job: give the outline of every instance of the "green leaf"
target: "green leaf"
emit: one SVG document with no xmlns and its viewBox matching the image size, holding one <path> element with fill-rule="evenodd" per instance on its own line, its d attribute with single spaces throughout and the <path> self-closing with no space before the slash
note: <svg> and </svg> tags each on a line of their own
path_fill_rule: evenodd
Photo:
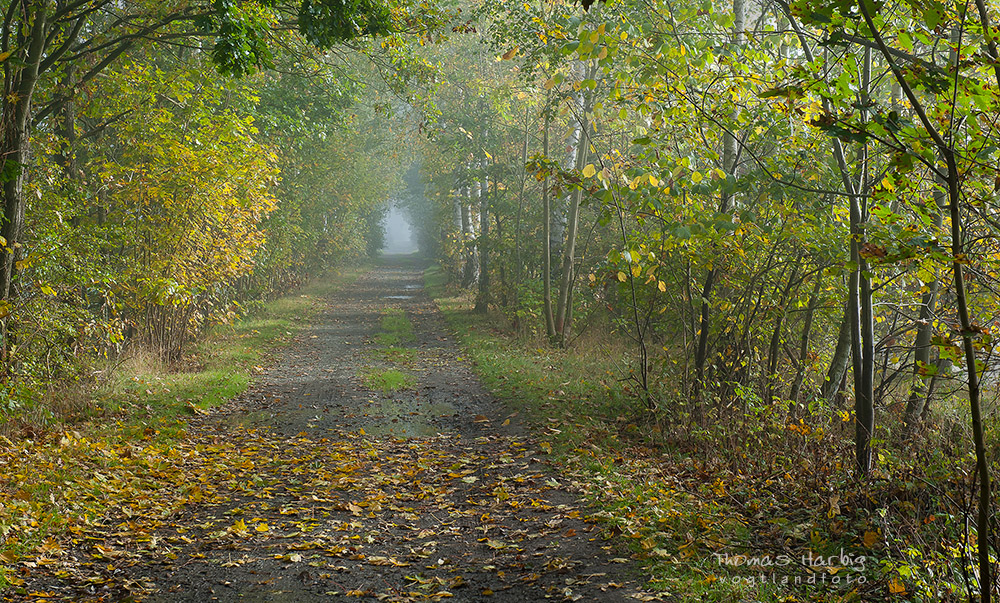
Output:
<svg viewBox="0 0 1000 603">
<path fill-rule="evenodd" d="M 932 2 L 930 7 L 925 10 L 923 14 L 923 19 L 929 30 L 935 30 L 939 24 L 944 20 L 944 8 L 943 4 L 936 2 Z"/>
<path fill-rule="evenodd" d="M 899 31 L 897 38 L 899 42 L 901 48 L 909 52 L 913 52 L 913 43 L 912 39 L 909 34 L 905 31 Z"/>
</svg>

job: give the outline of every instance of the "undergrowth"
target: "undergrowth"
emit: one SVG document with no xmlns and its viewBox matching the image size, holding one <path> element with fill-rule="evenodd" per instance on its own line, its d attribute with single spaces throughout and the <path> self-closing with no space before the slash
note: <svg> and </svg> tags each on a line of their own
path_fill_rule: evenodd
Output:
<svg viewBox="0 0 1000 603">
<path fill-rule="evenodd" d="M 433 267 L 425 275 L 426 284 L 486 386 L 533 422 L 544 447 L 552 452 L 596 507 L 593 517 L 604 522 L 610 535 L 628 544 L 633 559 L 641 563 L 652 585 L 685 601 L 873 601 L 878 600 L 959 601 L 977 588 L 973 571 L 976 535 L 970 525 L 972 478 L 971 446 L 964 445 L 961 412 L 943 409 L 940 420 L 908 443 L 884 426 L 876 435 L 879 463 L 872 477 L 864 481 L 853 476 L 852 453 L 854 424 L 852 410 L 816 403 L 799 417 L 744 394 L 710 404 L 701 423 L 676 411 L 662 392 L 660 413 L 648 413 L 625 379 L 607 366 L 628 366 L 629 350 L 581 342 L 568 352 L 506 333 L 501 318 L 473 315 L 471 297 L 447 286 L 445 273 Z"/>
</svg>

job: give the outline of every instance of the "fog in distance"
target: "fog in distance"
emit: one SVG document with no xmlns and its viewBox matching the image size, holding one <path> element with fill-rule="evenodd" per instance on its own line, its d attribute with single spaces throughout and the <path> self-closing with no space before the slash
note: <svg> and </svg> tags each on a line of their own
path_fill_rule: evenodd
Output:
<svg viewBox="0 0 1000 603">
<path fill-rule="evenodd" d="M 408 254 L 416 253 L 418 249 L 411 224 L 405 211 L 392 202 L 383 221 L 385 232 L 384 246 L 382 253 L 387 255 Z"/>
</svg>

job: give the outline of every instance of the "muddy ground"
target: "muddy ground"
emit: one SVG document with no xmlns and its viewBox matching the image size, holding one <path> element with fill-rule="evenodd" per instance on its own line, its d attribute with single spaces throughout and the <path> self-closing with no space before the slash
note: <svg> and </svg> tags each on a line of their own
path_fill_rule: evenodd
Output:
<svg viewBox="0 0 1000 603">
<path fill-rule="evenodd" d="M 642 590 L 642 582 L 620 547 L 603 536 L 600 526 L 586 521 L 588 511 L 567 479 L 556 472 L 520 420 L 479 385 L 422 285 L 423 264 L 410 258 L 389 258 L 350 287 L 325 299 L 315 324 L 302 330 L 247 393 L 210 413 L 193 418 L 173 471 L 185 472 L 184 504 L 159 506 L 154 496 L 118 510 L 50 569 L 35 568 L 24 597 L 6 594 L 5 600 L 268 601 L 384 600 L 521 601 L 560 600 L 605 601 L 660 600 Z M 389 357 L 379 351 L 380 320 L 388 309 L 402 310 L 413 326 L 414 338 L 399 345 L 414 351 Z M 391 367 L 415 377 L 413 388 L 389 394 L 365 388 L 361 374 Z"/>
</svg>

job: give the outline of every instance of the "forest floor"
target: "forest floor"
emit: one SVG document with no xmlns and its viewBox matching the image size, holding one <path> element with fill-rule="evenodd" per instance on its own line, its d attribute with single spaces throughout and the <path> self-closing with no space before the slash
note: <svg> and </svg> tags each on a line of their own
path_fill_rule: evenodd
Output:
<svg viewBox="0 0 1000 603">
<path fill-rule="evenodd" d="M 81 458 L 92 490 L 112 490 L 121 487 L 112 470 L 92 469 L 95 458 L 138 466 L 118 507 L 101 517 L 84 516 L 37 545 L 28 556 L 4 558 L 12 587 L 3 593 L 3 601 L 61 600 L 146 601 L 315 601 L 350 597 L 394 601 L 660 600 L 660 596 L 646 591 L 626 552 L 605 538 L 600 527 L 591 521 L 572 478 L 553 469 L 547 445 L 535 441 L 521 419 L 484 390 L 469 369 L 432 300 L 423 292 L 423 265 L 409 258 L 387 259 L 352 285 L 324 296 L 312 324 L 301 329 L 248 390 L 227 403 L 205 411 L 193 405 L 193 414 L 167 448 L 156 448 L 150 428 L 142 438 L 114 450 L 80 433 L 68 432 L 58 441 L 68 458 Z"/>
</svg>

